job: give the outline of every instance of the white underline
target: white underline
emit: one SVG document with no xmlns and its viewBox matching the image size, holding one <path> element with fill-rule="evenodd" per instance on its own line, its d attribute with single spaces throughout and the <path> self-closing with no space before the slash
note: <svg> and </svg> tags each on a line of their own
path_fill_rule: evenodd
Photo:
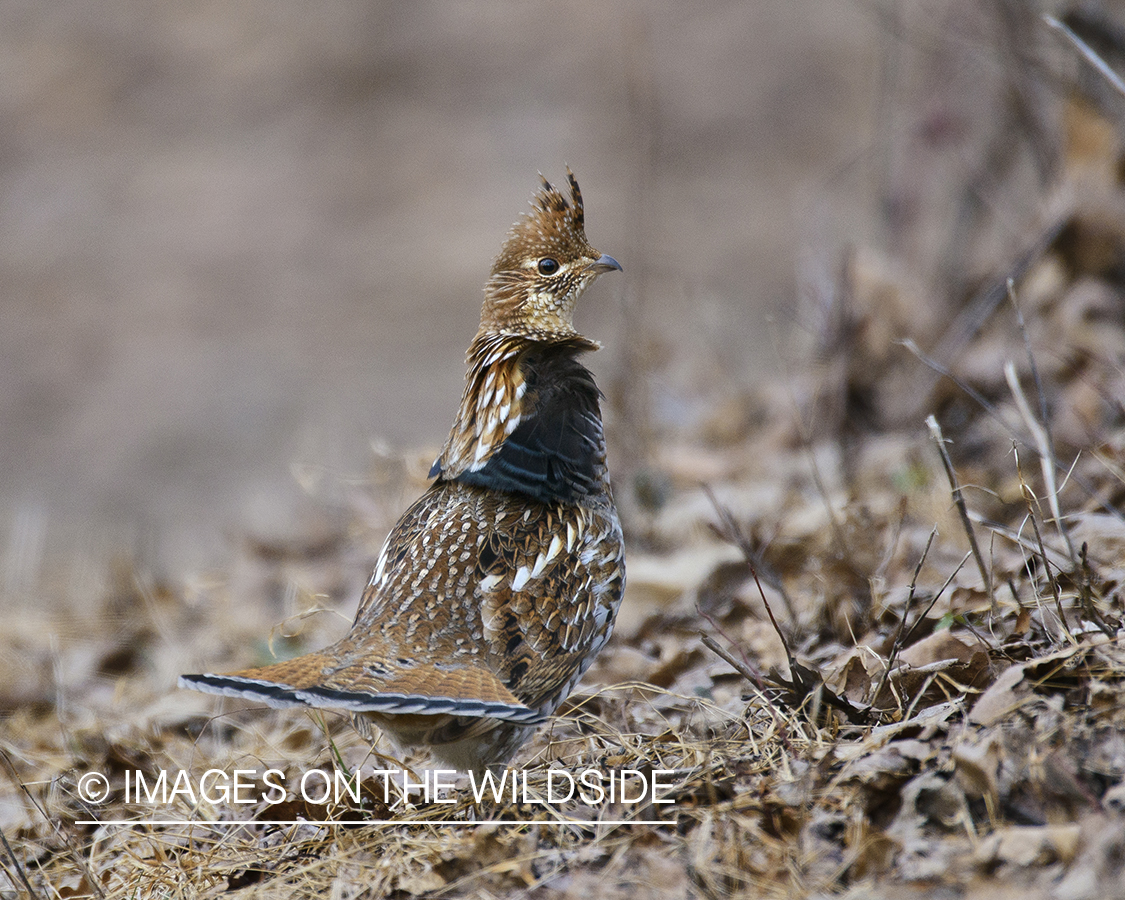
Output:
<svg viewBox="0 0 1125 900">
<path fill-rule="evenodd" d="M 361 826 L 420 825 L 454 825 L 463 826 L 496 825 L 522 826 L 531 825 L 577 825 L 587 827 L 602 825 L 676 825 L 675 820 L 483 820 L 477 821 L 455 820 L 260 820 L 210 820 L 117 819 L 113 820 L 77 820 L 75 825 L 111 826 L 166 826 L 170 825 L 189 826 L 237 826 L 256 825 L 295 826 L 304 825 L 321 826 L 338 825 Z"/>
</svg>

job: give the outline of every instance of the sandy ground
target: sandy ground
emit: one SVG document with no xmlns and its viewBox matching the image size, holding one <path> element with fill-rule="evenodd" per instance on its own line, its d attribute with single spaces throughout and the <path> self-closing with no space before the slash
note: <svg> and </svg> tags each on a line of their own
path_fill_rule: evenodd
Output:
<svg viewBox="0 0 1125 900">
<path fill-rule="evenodd" d="M 475 328 L 481 285 L 503 234 L 535 188 L 537 171 L 558 179 L 569 163 L 583 183 L 593 244 L 623 261 L 626 277 L 598 285 L 578 322 L 608 348 L 591 362 L 605 384 L 628 373 L 627 344 L 647 337 L 685 365 L 656 372 L 654 411 L 665 418 L 688 418 L 700 380 L 746 381 L 777 360 L 770 351 L 797 321 L 797 265 L 810 245 L 829 250 L 851 223 L 863 185 L 849 172 L 871 142 L 877 65 L 874 12 L 850 0 L 773 0 L 769 2 L 390 2 L 166 4 L 10 1 L 0 7 L 0 523 L 10 580 L 34 582 L 45 553 L 128 551 L 143 564 L 175 575 L 222 561 L 233 537 L 245 530 L 284 534 L 303 508 L 292 465 L 320 474 L 319 503 L 367 472 L 373 440 L 398 448 L 435 446 L 443 441 L 461 385 L 463 351 Z M 644 328 L 625 327 L 626 308 Z"/>
</svg>

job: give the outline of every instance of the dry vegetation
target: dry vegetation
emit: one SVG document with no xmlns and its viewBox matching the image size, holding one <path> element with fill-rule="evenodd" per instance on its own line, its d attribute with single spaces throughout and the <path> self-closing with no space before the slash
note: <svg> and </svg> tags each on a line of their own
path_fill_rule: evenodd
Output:
<svg viewBox="0 0 1125 900">
<path fill-rule="evenodd" d="M 174 674 L 200 664 L 242 666 L 272 652 L 289 653 L 319 645 L 344 628 L 340 616 L 304 614 L 345 600 L 424 466 L 384 458 L 351 507 L 293 546 L 247 541 L 232 573 L 186 588 L 150 583 L 126 563 L 93 594 L 79 564 L 37 590 L 44 601 L 0 637 L 6 671 L 0 674 L 0 896 L 67 897 L 695 896 L 1016 897 L 1078 900 L 1125 895 L 1125 479 L 1125 216 L 1120 119 L 1125 103 L 1057 34 L 1034 40 L 1054 62 L 1012 52 L 992 127 L 958 148 L 967 165 L 911 185 L 915 207 L 940 194 L 949 201 L 944 225 L 912 212 L 909 191 L 889 177 L 882 197 L 898 248 L 854 247 L 820 306 L 816 360 L 771 383 L 705 400 L 698 428 L 670 433 L 638 419 L 647 403 L 616 406 L 635 464 L 619 481 L 629 519 L 630 585 L 616 635 L 579 692 L 517 763 L 529 776 L 527 798 L 475 806 L 462 788 L 445 803 L 386 804 L 378 791 L 355 803 L 214 804 L 181 796 L 165 807 L 125 801 L 126 774 L 280 768 L 290 777 L 315 768 L 369 769 L 380 761 L 345 718 L 245 708 L 174 691 Z M 664 771 L 671 805 L 544 803 L 547 770 Z M 1003 241 L 980 202 L 1012 185 L 1031 191 L 1039 212 Z M 1000 47 L 1023 47 L 1035 19 L 1003 17 L 1004 3 L 991 5 Z M 1074 17 L 1069 22 L 1111 59 L 1125 49 L 1105 23 Z M 107 775 L 110 800 L 96 807 L 82 800 L 78 780 L 89 771 Z M 933 153 L 953 124 L 933 120 L 917 153 Z M 181 824 L 78 825 L 92 819 L 182 819 Z M 63 614 L 82 632 L 53 643 L 44 637 Z M 628 379 L 613 396 L 644 392 Z M 660 818 L 668 824 L 611 824 Z"/>
</svg>

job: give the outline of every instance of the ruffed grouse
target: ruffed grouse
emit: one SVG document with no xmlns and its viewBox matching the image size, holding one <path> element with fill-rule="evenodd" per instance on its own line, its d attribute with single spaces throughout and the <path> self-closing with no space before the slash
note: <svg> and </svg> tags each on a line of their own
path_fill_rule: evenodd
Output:
<svg viewBox="0 0 1125 900">
<path fill-rule="evenodd" d="M 468 351 L 466 385 L 450 436 L 431 470 L 434 483 L 404 514 L 387 537 L 349 633 L 332 646 L 288 661 L 229 674 L 183 675 L 180 686 L 260 701 L 271 706 L 344 709 L 370 718 L 402 749 L 425 747 L 438 763 L 476 772 L 505 763 L 569 694 L 610 636 L 625 582 L 623 539 L 610 488 L 597 386 L 578 356 L 600 346 L 575 331 L 572 320 L 576 301 L 599 274 L 622 268 L 614 259 L 592 248 L 585 237 L 583 202 L 577 181 L 568 169 L 570 199 L 544 179 L 528 213 L 509 232 L 487 282 L 479 330 Z"/>
</svg>

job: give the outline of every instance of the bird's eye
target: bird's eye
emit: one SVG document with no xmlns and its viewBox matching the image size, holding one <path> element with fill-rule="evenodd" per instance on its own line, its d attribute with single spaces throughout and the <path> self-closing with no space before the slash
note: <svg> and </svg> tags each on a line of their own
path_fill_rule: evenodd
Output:
<svg viewBox="0 0 1125 900">
<path fill-rule="evenodd" d="M 550 257 L 544 257 L 538 261 L 538 271 L 541 275 L 548 276 L 555 274 L 559 270 L 559 265 L 558 261 Z"/>
</svg>

